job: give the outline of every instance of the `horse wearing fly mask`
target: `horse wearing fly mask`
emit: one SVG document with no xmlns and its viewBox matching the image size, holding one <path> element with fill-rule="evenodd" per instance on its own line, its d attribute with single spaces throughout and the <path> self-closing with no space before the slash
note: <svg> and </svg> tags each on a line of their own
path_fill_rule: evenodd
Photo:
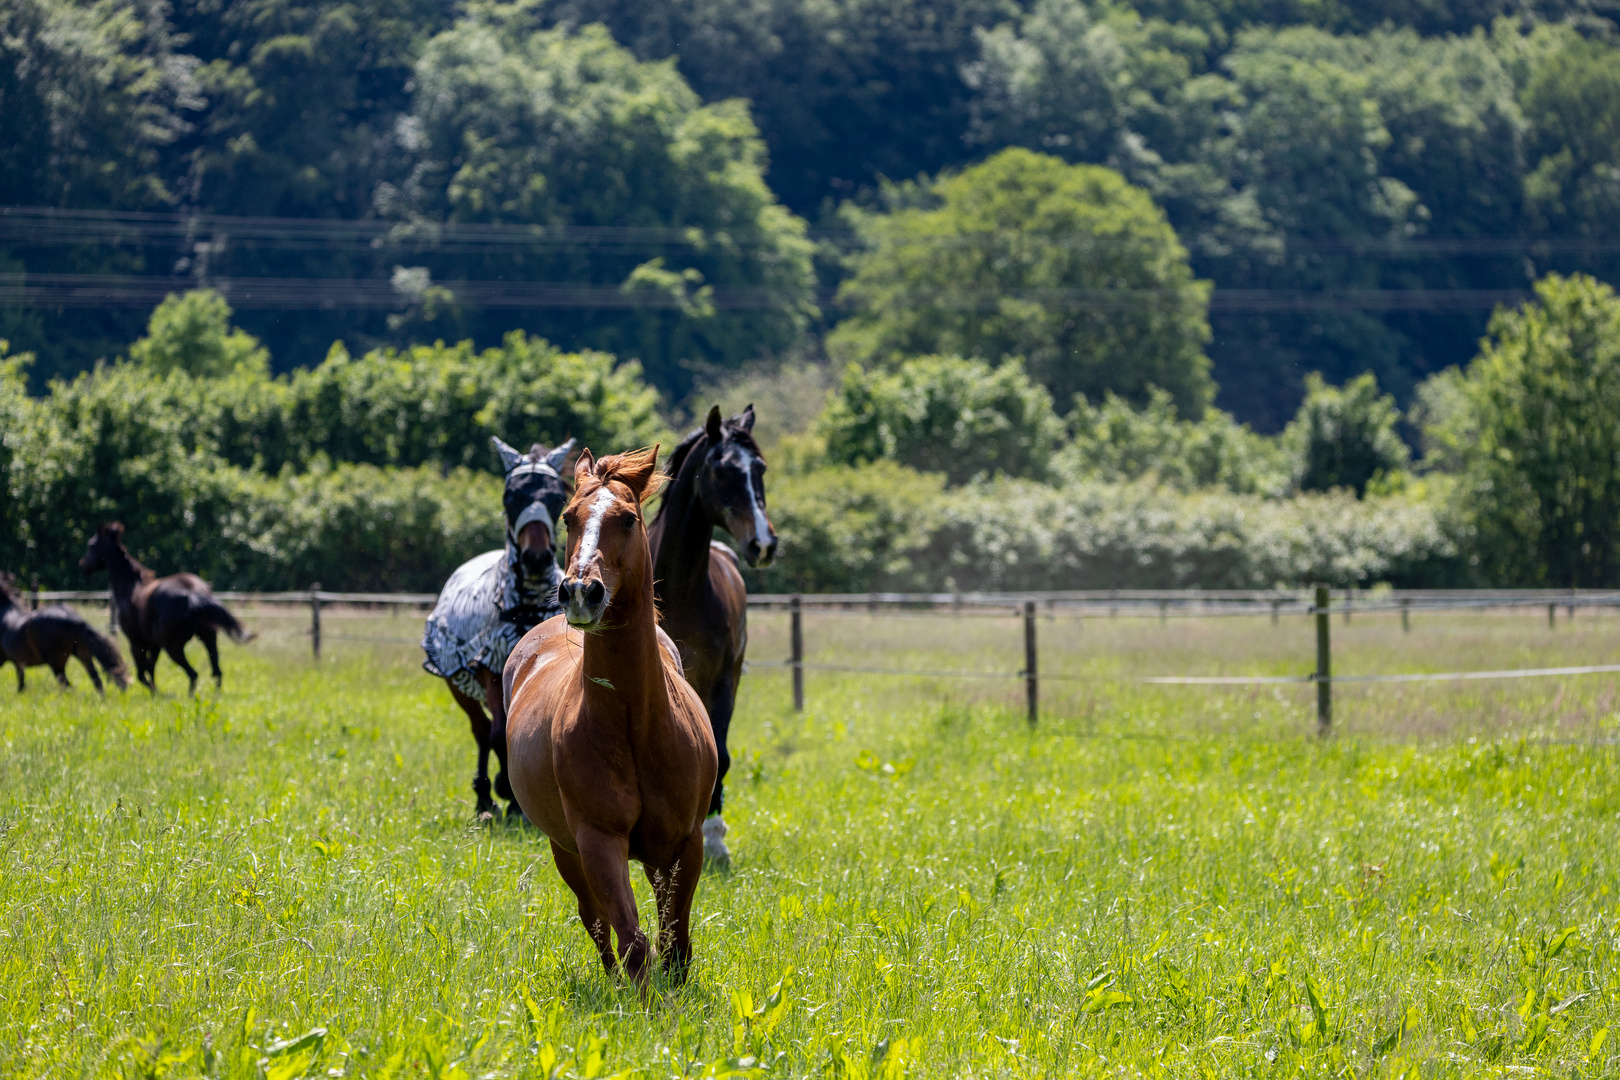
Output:
<svg viewBox="0 0 1620 1080">
<path fill-rule="evenodd" d="M 422 667 L 430 674 L 444 678 L 457 704 L 467 713 L 479 752 L 474 784 L 478 814 L 495 813 L 488 770 L 489 753 L 494 750 L 500 767 L 492 790 L 510 803 L 508 814 L 518 812 L 506 775 L 505 710 L 501 685 L 502 672 L 509 652 L 528 630 L 561 611 L 556 595 L 560 575 L 553 553 L 554 525 L 569 499 L 569 487 L 558 472 L 575 444 L 572 438 L 550 452 L 536 443 L 526 455 L 497 438 L 491 439 L 505 472 L 503 502 L 506 530 L 505 548 L 484 553 L 463 564 L 448 580 L 426 622 L 422 644 L 426 658 Z"/>
</svg>

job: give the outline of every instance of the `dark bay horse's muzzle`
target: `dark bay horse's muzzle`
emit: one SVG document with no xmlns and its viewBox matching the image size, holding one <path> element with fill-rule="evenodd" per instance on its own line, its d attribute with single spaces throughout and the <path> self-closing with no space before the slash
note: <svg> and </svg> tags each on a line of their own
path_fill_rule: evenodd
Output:
<svg viewBox="0 0 1620 1080">
<path fill-rule="evenodd" d="M 750 539 L 745 550 L 747 560 L 750 566 L 765 567 L 769 566 L 774 559 L 779 544 L 776 535 L 770 535 L 763 547 L 757 539 Z"/>
<path fill-rule="evenodd" d="M 608 596 L 606 587 L 600 578 L 584 579 L 569 576 L 559 586 L 558 592 L 568 624 L 580 627 L 593 627 L 599 623 L 607 605 Z"/>
</svg>

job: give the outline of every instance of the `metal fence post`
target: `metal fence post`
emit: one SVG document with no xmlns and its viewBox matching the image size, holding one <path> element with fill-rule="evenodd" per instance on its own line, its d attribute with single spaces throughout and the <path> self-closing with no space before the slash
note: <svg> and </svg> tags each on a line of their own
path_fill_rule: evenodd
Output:
<svg viewBox="0 0 1620 1080">
<path fill-rule="evenodd" d="M 1025 679 L 1028 717 L 1028 721 L 1033 727 L 1038 721 L 1038 704 L 1039 700 L 1037 664 L 1036 605 L 1033 600 L 1026 600 L 1024 606 Z"/>
<path fill-rule="evenodd" d="M 796 592 L 790 598 L 790 637 L 793 699 L 795 712 L 803 713 L 804 709 L 802 614 L 802 596 Z"/>
<path fill-rule="evenodd" d="M 312 647 L 314 660 L 319 661 L 321 656 L 321 602 L 319 594 L 322 585 L 317 582 L 312 584 L 310 590 Z"/>
<path fill-rule="evenodd" d="M 1317 657 L 1315 680 L 1317 685 L 1317 711 L 1320 734 L 1327 734 L 1331 727 L 1332 702 L 1331 691 L 1330 622 L 1330 589 L 1324 585 L 1318 585 L 1315 590 Z"/>
</svg>

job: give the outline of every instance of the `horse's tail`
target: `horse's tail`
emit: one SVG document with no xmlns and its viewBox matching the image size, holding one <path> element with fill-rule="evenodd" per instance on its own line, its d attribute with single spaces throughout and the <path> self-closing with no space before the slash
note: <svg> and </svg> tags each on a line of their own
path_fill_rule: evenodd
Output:
<svg viewBox="0 0 1620 1080">
<path fill-rule="evenodd" d="M 244 644 L 254 639 L 257 635 L 246 630 L 232 613 L 213 597 L 192 597 L 192 614 L 203 625 L 225 634 L 238 644 Z"/>
<path fill-rule="evenodd" d="M 121 691 L 128 688 L 129 682 L 128 673 L 121 654 L 113 641 L 86 625 L 80 629 L 80 639 Z"/>
</svg>

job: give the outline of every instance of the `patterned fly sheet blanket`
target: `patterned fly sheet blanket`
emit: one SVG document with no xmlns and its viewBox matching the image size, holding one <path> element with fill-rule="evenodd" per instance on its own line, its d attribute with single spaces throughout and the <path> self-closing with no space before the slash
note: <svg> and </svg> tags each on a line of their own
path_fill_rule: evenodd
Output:
<svg viewBox="0 0 1620 1080">
<path fill-rule="evenodd" d="M 528 523 L 539 520 L 555 533 L 554 523 L 569 494 L 557 470 L 575 443 L 572 439 L 546 454 L 537 447 L 525 456 L 498 439 L 493 440 L 506 468 L 506 540 L 504 548 L 484 553 L 461 565 L 447 581 L 426 621 L 422 645 L 426 658 L 422 666 L 428 673 L 445 678 L 465 696 L 486 705 L 484 691 L 473 671 L 475 665 L 500 674 L 511 650 L 529 629 L 562 610 L 556 596 L 561 573 L 553 559 L 538 573 L 524 562 L 516 538 Z"/>
</svg>

